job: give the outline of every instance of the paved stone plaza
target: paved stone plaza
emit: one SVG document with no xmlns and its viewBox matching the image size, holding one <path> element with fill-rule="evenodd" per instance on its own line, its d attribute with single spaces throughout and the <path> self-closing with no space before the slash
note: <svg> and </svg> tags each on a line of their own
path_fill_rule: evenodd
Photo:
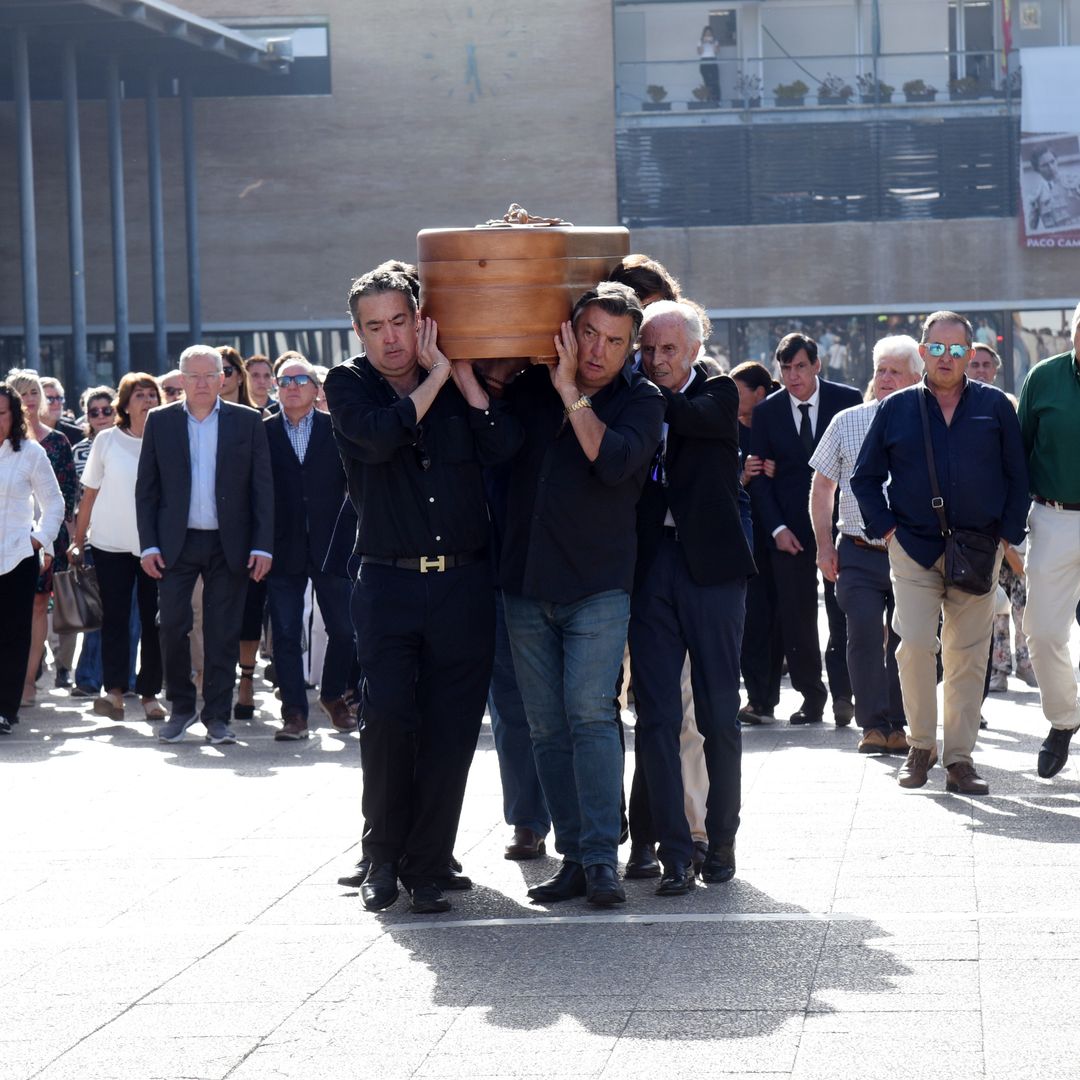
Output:
<svg viewBox="0 0 1080 1080">
<path fill-rule="evenodd" d="M 1073 761 L 1055 781 L 1039 781 L 1033 767 L 1044 729 L 1036 692 L 1013 680 L 1011 693 L 990 698 L 975 762 L 993 790 L 981 801 L 946 795 L 940 766 L 922 792 L 903 792 L 894 781 L 900 759 L 858 756 L 855 729 L 750 728 L 744 735 L 744 809 L 736 881 L 665 901 L 653 896 L 654 882 L 628 882 L 625 910 L 598 913 L 579 900 L 547 910 L 529 906 L 524 889 L 550 872 L 555 862 L 507 863 L 495 754 L 486 724 L 473 768 L 457 852 L 476 884 L 446 916 L 410 917 L 402 900 L 384 914 L 367 914 L 354 891 L 334 884 L 357 857 L 360 777 L 356 736 L 321 732 L 304 745 L 272 742 L 273 698 L 262 692 L 262 717 L 237 727 L 240 745 L 212 749 L 196 728 L 181 745 L 160 745 L 131 700 L 125 725 L 102 720 L 61 691 L 48 691 L 0 747 L 5 809 L 0 904 L 5 933 L 0 948 L 0 1080 L 89 1080 L 462 1077 L 739 1077 L 1071 1079 L 1080 1074 L 1080 1030 L 1072 1013 L 1080 978 L 1076 885 L 1080 877 L 1080 776 Z M 786 689 L 781 714 L 798 704 Z"/>
</svg>

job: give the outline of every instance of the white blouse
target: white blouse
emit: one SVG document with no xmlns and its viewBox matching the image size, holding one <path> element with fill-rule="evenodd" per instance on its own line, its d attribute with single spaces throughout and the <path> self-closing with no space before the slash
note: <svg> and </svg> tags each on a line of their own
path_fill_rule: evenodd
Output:
<svg viewBox="0 0 1080 1080">
<path fill-rule="evenodd" d="M 95 435 L 82 477 L 84 488 L 96 489 L 98 493 L 92 509 L 88 538 L 90 547 L 108 552 L 140 554 L 135 505 L 135 488 L 142 441 L 117 427 L 111 427 Z"/>
<path fill-rule="evenodd" d="M 55 475 L 45 450 L 33 440 L 23 439 L 18 451 L 13 449 L 10 439 L 5 439 L 0 445 L 0 574 L 10 573 L 23 559 L 34 554 L 32 538 L 50 553 L 64 519 L 64 501 Z M 40 515 L 35 523 L 36 509 Z"/>
</svg>

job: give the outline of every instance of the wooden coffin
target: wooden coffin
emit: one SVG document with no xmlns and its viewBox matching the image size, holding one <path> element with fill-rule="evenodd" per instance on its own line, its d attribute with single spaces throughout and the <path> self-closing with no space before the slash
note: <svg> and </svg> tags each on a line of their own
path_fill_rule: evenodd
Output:
<svg viewBox="0 0 1080 1080">
<path fill-rule="evenodd" d="M 580 295 L 607 277 L 629 251 L 629 232 L 623 227 L 586 228 L 569 225 L 512 224 L 479 226 L 469 229 L 422 229 L 417 238 L 422 314 L 437 321 L 439 347 L 451 361 L 524 357 L 551 362 L 555 360 L 554 338 Z"/>
</svg>

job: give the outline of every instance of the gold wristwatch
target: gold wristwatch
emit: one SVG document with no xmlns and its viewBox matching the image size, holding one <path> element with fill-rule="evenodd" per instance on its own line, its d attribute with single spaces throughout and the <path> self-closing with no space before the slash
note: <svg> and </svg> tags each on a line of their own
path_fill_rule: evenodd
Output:
<svg viewBox="0 0 1080 1080">
<path fill-rule="evenodd" d="M 565 415 L 569 417 L 571 413 L 584 408 L 592 408 L 592 404 L 591 400 L 588 396 L 583 394 L 574 402 L 564 408 Z"/>
</svg>

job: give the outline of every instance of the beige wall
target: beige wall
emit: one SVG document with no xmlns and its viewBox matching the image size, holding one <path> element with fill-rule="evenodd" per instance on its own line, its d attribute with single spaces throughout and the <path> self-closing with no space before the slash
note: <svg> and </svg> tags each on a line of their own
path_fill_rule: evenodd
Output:
<svg viewBox="0 0 1080 1080">
<path fill-rule="evenodd" d="M 196 106 L 204 323 L 296 321 L 340 317 L 349 278 L 388 257 L 414 257 L 416 230 L 428 226 L 468 226 L 501 214 L 513 200 L 536 212 L 591 224 L 616 224 L 610 5 L 578 0 L 472 0 L 468 3 L 398 0 L 391 6 L 330 0 L 187 0 L 188 10 L 212 17 L 317 13 L 329 15 L 333 89 L 331 97 L 200 100 Z M 68 324 L 67 254 L 61 106 L 43 103 L 33 109 L 42 322 Z M 112 303 L 104 103 L 92 102 L 81 109 L 89 321 L 111 323 Z M 142 102 L 125 105 L 125 147 L 132 322 L 150 323 L 147 207 Z M 14 109 L 0 103 L 0 327 L 21 323 Z M 162 103 L 170 322 L 187 321 L 178 103 Z M 475 48 L 481 89 L 465 85 L 466 49 Z"/>
<path fill-rule="evenodd" d="M 957 307 L 1006 301 L 1012 306 L 1040 307 L 1043 300 L 1072 297 L 1080 287 L 1076 274 L 1076 249 L 1028 250 L 1020 247 L 1016 219 L 970 219 L 950 221 L 891 222 L 680 229 L 634 229 L 630 246 L 658 258 L 680 280 L 686 294 L 711 309 L 776 309 L 794 314 L 805 308 L 911 305 L 915 310 L 940 306 Z"/>
</svg>

